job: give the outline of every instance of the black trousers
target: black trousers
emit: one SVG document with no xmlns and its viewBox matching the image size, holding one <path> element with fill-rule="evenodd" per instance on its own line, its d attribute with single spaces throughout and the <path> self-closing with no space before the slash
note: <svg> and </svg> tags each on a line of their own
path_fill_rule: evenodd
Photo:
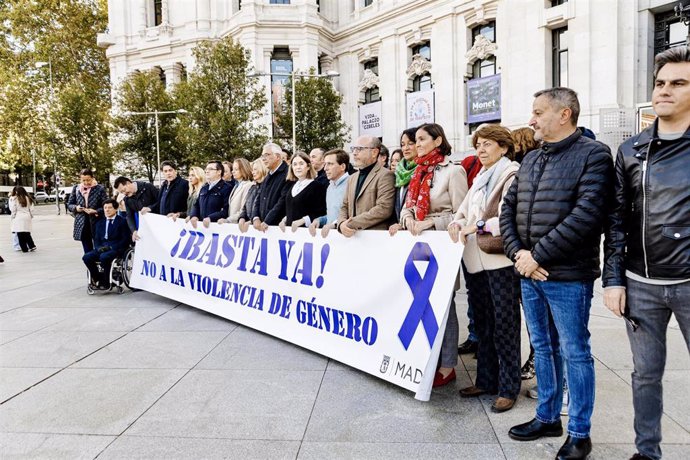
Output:
<svg viewBox="0 0 690 460">
<path fill-rule="evenodd" d="M 17 232 L 18 241 L 22 252 L 27 252 L 31 249 L 35 247 L 35 244 L 33 240 L 30 232 Z"/>
<path fill-rule="evenodd" d="M 521 383 L 520 366 L 520 323 L 521 319 L 519 302 L 520 290 L 519 281 L 512 267 L 482 271 L 475 274 L 468 274 L 467 281 L 470 301 L 474 311 L 476 332 L 479 338 L 476 386 L 505 398 L 516 399 L 519 393 Z"/>
<path fill-rule="evenodd" d="M 94 250 L 94 245 L 90 220 L 91 219 L 87 216 L 81 235 L 81 242 L 83 246 L 83 250 L 85 254 L 89 252 Z"/>
</svg>

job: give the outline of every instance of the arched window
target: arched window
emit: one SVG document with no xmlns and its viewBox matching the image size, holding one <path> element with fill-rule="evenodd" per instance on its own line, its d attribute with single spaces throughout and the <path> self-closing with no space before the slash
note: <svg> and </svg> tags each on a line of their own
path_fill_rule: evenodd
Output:
<svg viewBox="0 0 690 460">
<path fill-rule="evenodd" d="M 415 92 L 419 91 L 432 90 L 432 82 L 430 72 L 424 72 L 423 74 L 415 76 L 412 83 L 412 90 Z M 430 42 L 425 42 L 420 44 L 419 44 L 412 47 L 412 56 L 419 55 L 425 60 L 431 62 L 431 51 Z"/>
</svg>

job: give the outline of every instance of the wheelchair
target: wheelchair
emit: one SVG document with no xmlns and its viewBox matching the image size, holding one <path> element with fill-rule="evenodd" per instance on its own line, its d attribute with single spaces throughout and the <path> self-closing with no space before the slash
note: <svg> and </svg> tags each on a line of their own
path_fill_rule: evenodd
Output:
<svg viewBox="0 0 690 460">
<path fill-rule="evenodd" d="M 112 261 L 108 278 L 109 280 L 109 287 L 104 289 L 100 288 L 95 288 L 91 283 L 91 275 L 87 269 L 87 293 L 92 296 L 95 292 L 104 291 L 111 291 L 114 289 L 121 295 L 124 291 L 123 285 L 132 290 L 135 289 L 130 287 L 130 283 L 134 256 L 134 246 L 130 246 L 121 257 L 116 258 Z M 100 272 L 102 270 L 99 263 L 97 263 Z"/>
</svg>

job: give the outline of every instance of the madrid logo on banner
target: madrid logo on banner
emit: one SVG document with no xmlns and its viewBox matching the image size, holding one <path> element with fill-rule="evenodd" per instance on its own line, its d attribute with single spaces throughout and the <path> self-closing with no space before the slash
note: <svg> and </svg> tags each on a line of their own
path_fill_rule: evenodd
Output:
<svg viewBox="0 0 690 460">
<path fill-rule="evenodd" d="M 409 93 L 407 95 L 407 128 L 416 127 L 426 123 L 435 123 L 435 101 L 434 90 L 428 90 L 426 91 L 420 91 Z"/>
<path fill-rule="evenodd" d="M 372 103 L 359 106 L 359 135 L 362 136 L 383 137 L 382 122 L 382 101 Z"/>
<path fill-rule="evenodd" d="M 460 266 L 463 245 L 453 243 L 446 232 L 428 231 L 417 237 L 403 231 L 392 237 L 385 231 L 361 231 L 350 239 L 331 231 L 327 238 L 311 236 L 306 229 L 282 232 L 275 226 L 263 233 L 250 228 L 247 233 L 241 233 L 235 224 L 213 224 L 207 229 L 200 225 L 195 229 L 181 220 L 173 220 L 150 213 L 141 217 L 132 275 L 132 286 L 187 304 L 298 345 L 415 392 L 415 398 L 425 401 L 429 399 L 451 299 Z"/>
</svg>

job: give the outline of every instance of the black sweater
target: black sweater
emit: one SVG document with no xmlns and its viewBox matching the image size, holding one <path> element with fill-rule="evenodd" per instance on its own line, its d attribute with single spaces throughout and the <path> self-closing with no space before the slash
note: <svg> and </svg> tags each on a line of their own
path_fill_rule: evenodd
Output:
<svg viewBox="0 0 690 460">
<path fill-rule="evenodd" d="M 292 222 L 308 216 L 313 220 L 321 216 L 326 214 L 326 188 L 320 183 L 315 180 L 310 183 L 299 193 L 293 197 L 292 194 L 292 189 L 295 183 L 289 183 L 289 188 L 286 195 L 286 225 L 291 225 Z"/>
</svg>

